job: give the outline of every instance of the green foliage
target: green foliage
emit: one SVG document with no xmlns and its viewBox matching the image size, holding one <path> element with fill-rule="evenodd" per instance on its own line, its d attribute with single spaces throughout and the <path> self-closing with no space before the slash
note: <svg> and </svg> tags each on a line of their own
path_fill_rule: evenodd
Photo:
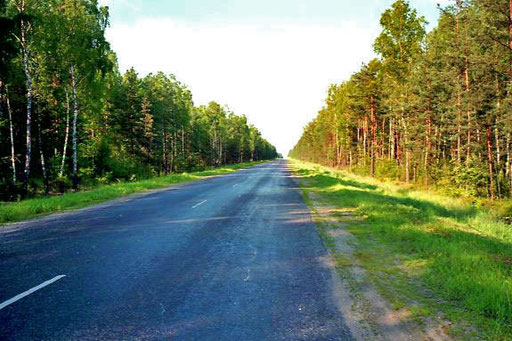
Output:
<svg viewBox="0 0 512 341">
<path fill-rule="evenodd" d="M 109 22 L 108 7 L 100 7 L 97 0 L 51 0 L 47 1 L 25 0 L 9 0 L 0 9 L 0 130 L 0 200 L 16 200 L 19 192 L 8 193 L 14 172 L 20 180 L 24 172 L 27 147 L 27 79 L 22 50 L 28 50 L 28 72 L 31 76 L 33 92 L 31 137 L 29 141 L 33 151 L 29 158 L 31 183 L 29 196 L 42 194 L 45 182 L 49 182 L 51 191 L 62 193 L 70 187 L 69 179 L 74 179 L 74 141 L 76 145 L 78 179 L 84 187 L 121 181 L 132 181 L 175 172 L 201 170 L 211 166 L 275 158 L 277 154 L 274 147 L 262 138 L 258 130 L 249 124 L 244 116 L 238 116 L 215 102 L 203 107 L 194 107 L 191 91 L 173 76 L 158 72 L 141 78 L 132 67 L 123 74 L 118 71 L 116 57 L 105 37 L 105 30 Z M 8 120 L 7 99 L 12 110 L 12 122 Z M 15 173 L 11 160 L 11 147 L 15 152 Z M 76 122 L 76 137 L 72 128 Z M 12 131 L 13 143 L 9 140 Z"/>
<path fill-rule="evenodd" d="M 383 160 L 378 163 L 376 171 L 376 176 L 379 178 L 390 180 L 396 180 L 401 178 L 400 174 L 400 170 L 396 165 L 396 161 L 392 160 Z M 364 171 L 366 172 L 362 172 L 362 174 L 368 174 L 368 171 Z"/>
<path fill-rule="evenodd" d="M 397 79 L 403 78 L 407 72 L 407 67 L 409 62 L 421 52 L 421 43 L 425 34 L 425 26 L 426 22 L 423 17 L 418 17 L 416 10 L 412 9 L 407 1 L 403 0 L 398 0 L 392 4 L 392 8 L 385 11 L 381 16 L 380 23 L 383 29 L 382 33 L 376 39 L 374 45 L 375 52 L 379 53 L 384 59 L 386 66 Z"/>
<path fill-rule="evenodd" d="M 111 143 L 105 137 L 98 140 L 96 144 L 94 153 L 94 157 L 95 175 L 100 176 L 104 175 L 104 173 L 109 171 L 112 169 L 108 166 L 112 161 L 112 150 Z"/>
<path fill-rule="evenodd" d="M 462 194 L 477 197 L 487 196 L 487 183 L 488 179 L 487 174 L 487 170 L 480 164 L 476 162 L 472 162 L 471 164 L 462 166 L 461 165 L 453 167 L 452 181 L 453 185 L 447 187 L 452 188 L 454 187 L 462 190 Z"/>
<path fill-rule="evenodd" d="M 373 45 L 380 58 L 366 64 L 348 80 L 338 85 L 331 85 L 325 104 L 313 121 L 305 127 L 302 137 L 290 153 L 292 157 L 335 167 L 347 168 L 357 173 L 396 179 L 425 186 L 437 185 L 441 189 L 462 195 L 495 198 L 512 196 L 512 130 L 510 88 L 512 81 L 510 54 L 510 20 L 512 9 L 506 0 L 487 0 L 459 1 L 442 9 L 437 27 L 425 34 L 425 20 L 404 0 L 398 0 L 380 16 L 382 31 Z"/>
<path fill-rule="evenodd" d="M 70 188 L 71 188 L 72 184 L 71 180 L 69 178 L 62 176 L 58 176 L 54 181 L 53 187 L 60 193 L 64 193 L 65 192 Z"/>
<path fill-rule="evenodd" d="M 10 179 L 2 179 L 2 181 L 0 181 L 0 201 L 14 201 L 18 199 L 20 192 L 21 192 L 19 187 L 14 184 L 13 185 L 12 179 L 8 178 Z"/>
<path fill-rule="evenodd" d="M 512 273 L 509 268 L 512 257 L 512 230 L 505 222 L 495 220 L 495 210 L 511 213 L 510 202 L 497 202 L 478 208 L 464 200 L 431 192 L 415 190 L 388 182 L 357 176 L 350 173 L 333 171 L 316 165 L 293 160 L 292 167 L 296 174 L 301 176 L 308 185 L 303 188 L 308 193 L 312 192 L 324 204 L 346 209 L 354 209 L 359 219 L 354 222 L 346 222 L 348 228 L 357 238 L 355 246 L 359 261 L 365 266 L 386 297 L 390 297 L 399 305 L 422 307 L 426 310 L 440 311 L 445 314 L 444 318 L 453 319 L 463 318 L 477 328 L 482 339 L 509 339 L 512 334 L 512 302 L 509 297 L 512 290 Z M 420 279 L 422 285 L 418 288 L 414 286 Z M 401 285 L 399 290 L 394 290 L 395 285 Z M 434 317 L 438 320 L 438 312 Z"/>
</svg>

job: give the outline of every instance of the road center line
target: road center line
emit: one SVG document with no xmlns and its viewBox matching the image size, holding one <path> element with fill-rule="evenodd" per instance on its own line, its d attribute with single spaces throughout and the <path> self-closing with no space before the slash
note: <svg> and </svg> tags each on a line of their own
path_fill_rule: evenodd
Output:
<svg viewBox="0 0 512 341">
<path fill-rule="evenodd" d="M 10 299 L 0 304 L 0 310 L 17 301 L 49 285 L 66 276 L 67 275 L 59 275 L 38 285 L 22 293 L 17 295 Z"/>
<path fill-rule="evenodd" d="M 192 207 L 193 209 L 201 205 L 207 201 L 208 200 L 204 200 L 200 202 L 193 206 Z"/>
</svg>

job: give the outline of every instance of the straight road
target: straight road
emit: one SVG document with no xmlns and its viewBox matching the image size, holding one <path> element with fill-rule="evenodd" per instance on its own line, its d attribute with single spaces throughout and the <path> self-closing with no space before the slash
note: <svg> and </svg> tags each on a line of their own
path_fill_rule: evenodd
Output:
<svg viewBox="0 0 512 341">
<path fill-rule="evenodd" d="M 74 212 L 7 226 L 0 226 L 0 340 L 310 340 L 346 340 L 351 338 L 335 297 L 337 290 L 334 271 L 324 264 L 327 254 L 285 161 L 281 160 L 201 181 Z"/>
</svg>

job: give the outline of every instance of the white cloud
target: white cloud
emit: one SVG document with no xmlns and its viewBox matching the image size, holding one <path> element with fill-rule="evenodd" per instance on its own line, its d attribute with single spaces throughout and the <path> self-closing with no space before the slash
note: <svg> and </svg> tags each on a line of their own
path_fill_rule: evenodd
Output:
<svg viewBox="0 0 512 341">
<path fill-rule="evenodd" d="M 192 24 L 169 19 L 141 19 L 130 25 L 115 24 L 107 31 L 107 36 L 118 56 L 122 71 L 132 66 L 142 75 L 152 72 L 161 71 L 174 74 L 191 89 L 196 104 L 204 104 L 212 100 L 228 105 L 236 114 L 244 114 L 262 131 L 263 135 L 283 153 L 287 153 L 301 135 L 303 126 L 314 117 L 322 105 L 329 84 L 346 79 L 366 61 L 373 57 L 372 42 L 378 30 L 378 23 L 370 28 L 360 27 L 357 23 L 347 21 L 335 26 L 310 25 L 277 23 L 268 25 L 244 24 Z"/>
</svg>

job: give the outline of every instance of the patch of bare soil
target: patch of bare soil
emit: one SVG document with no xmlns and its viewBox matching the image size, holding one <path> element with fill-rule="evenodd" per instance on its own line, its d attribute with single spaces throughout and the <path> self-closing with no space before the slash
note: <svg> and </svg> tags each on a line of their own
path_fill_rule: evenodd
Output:
<svg viewBox="0 0 512 341">
<path fill-rule="evenodd" d="M 325 265 L 337 269 L 333 272 L 333 288 L 334 298 L 338 303 L 338 307 L 344 316 L 346 323 L 356 340 L 390 340 L 394 341 L 407 340 L 452 340 L 444 331 L 446 327 L 445 322 L 435 321 L 424 321 L 421 325 L 413 317 L 407 308 L 393 309 L 391 304 L 379 294 L 369 279 L 365 270 L 354 255 L 355 238 L 346 227 L 348 223 L 353 224 L 359 220 L 352 209 L 346 209 L 322 204 L 322 198 L 315 193 L 309 192 L 308 196 L 313 204 L 312 215 L 319 228 L 330 253 L 330 260 L 323 260 Z M 296 181 L 307 187 L 307 180 L 298 178 Z"/>
</svg>

